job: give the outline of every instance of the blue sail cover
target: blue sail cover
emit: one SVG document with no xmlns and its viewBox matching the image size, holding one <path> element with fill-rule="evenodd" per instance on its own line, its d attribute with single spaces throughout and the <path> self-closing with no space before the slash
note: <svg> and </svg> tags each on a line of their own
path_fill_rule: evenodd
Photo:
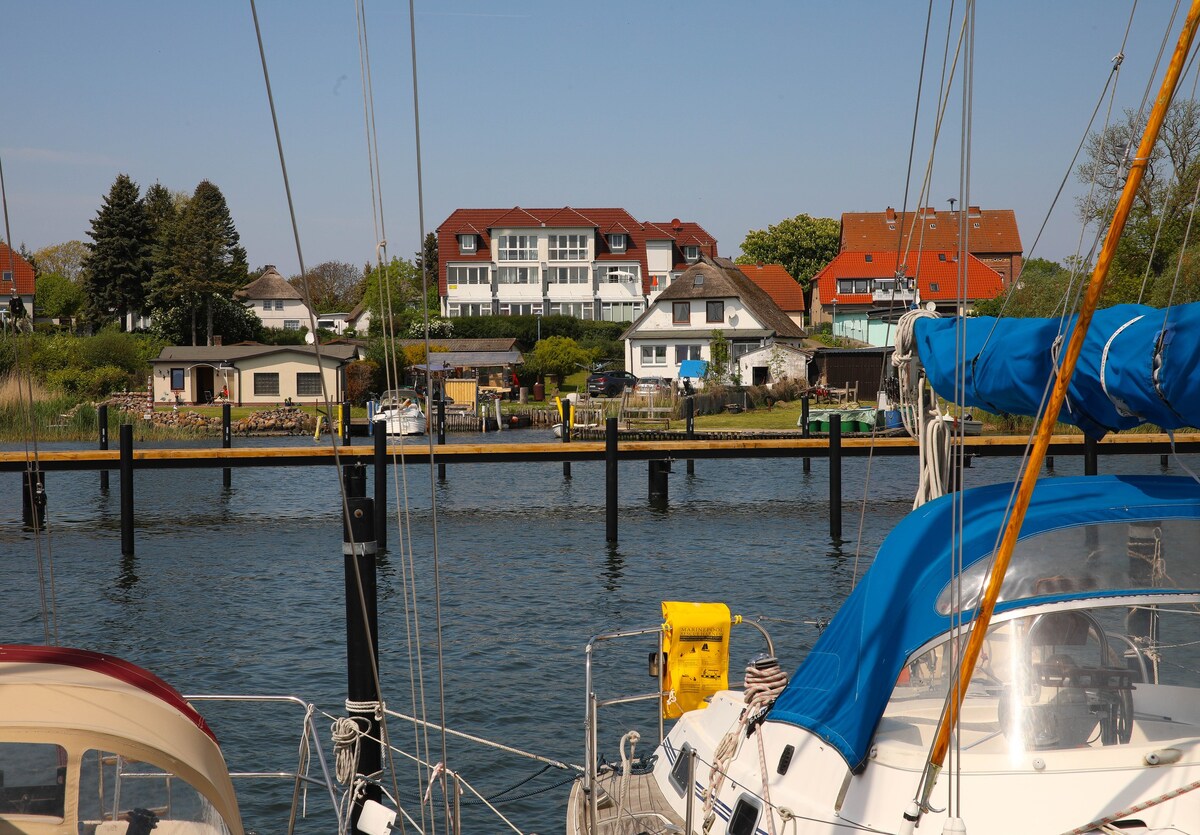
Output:
<svg viewBox="0 0 1200 835">
<path fill-rule="evenodd" d="M 947 584 L 955 540 L 953 534 L 954 496 L 946 496 L 926 504 L 906 517 L 884 541 L 874 562 L 814 646 L 770 712 L 769 719 L 794 724 L 812 731 L 840 752 L 852 769 L 864 765 L 874 733 L 901 669 L 915 651 L 952 628 L 950 616 L 938 613 L 935 601 Z M 1105 522 L 1131 522 L 1144 520 L 1200 519 L 1200 484 L 1189 478 L 1157 476 L 1096 476 L 1046 479 L 1038 483 L 1022 528 L 1021 539 L 1066 527 Z M 991 556 L 1013 487 L 1006 483 L 963 491 L 962 554 L 965 569 Z M 1040 601 L 1121 593 L 1122 589 L 1043 596 Z M 1029 603 L 1028 598 L 998 603 L 997 614 Z"/>
<path fill-rule="evenodd" d="M 1097 311 L 1089 328 L 1060 420 L 1077 426 L 1093 437 L 1147 423 L 1169 429 L 1196 425 L 1200 418 L 1200 375 L 1194 372 L 1200 360 L 1200 302 L 1166 310 L 1139 305 L 1122 305 Z M 1076 320 L 979 318 L 921 319 L 915 323 L 916 348 L 933 389 L 946 400 L 1000 414 L 1037 415 L 1048 380 L 1055 370 L 1052 348 L 1060 332 L 1064 332 L 1063 352 Z M 955 380 L 960 376 L 965 383 L 961 397 L 956 397 Z"/>
</svg>

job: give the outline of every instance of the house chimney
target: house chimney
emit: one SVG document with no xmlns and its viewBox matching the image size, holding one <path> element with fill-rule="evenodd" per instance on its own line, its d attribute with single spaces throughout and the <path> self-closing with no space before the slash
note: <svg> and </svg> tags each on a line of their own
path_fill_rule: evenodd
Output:
<svg viewBox="0 0 1200 835">
<path fill-rule="evenodd" d="M 886 219 L 890 222 L 895 221 L 896 217 L 896 213 L 894 208 L 889 206 L 886 210 Z"/>
<path fill-rule="evenodd" d="M 970 217 L 981 217 L 981 210 L 979 206 L 969 206 L 968 213 Z"/>
<path fill-rule="evenodd" d="M 223 337 L 220 335 L 213 335 L 213 347 L 221 347 L 223 344 Z"/>
</svg>

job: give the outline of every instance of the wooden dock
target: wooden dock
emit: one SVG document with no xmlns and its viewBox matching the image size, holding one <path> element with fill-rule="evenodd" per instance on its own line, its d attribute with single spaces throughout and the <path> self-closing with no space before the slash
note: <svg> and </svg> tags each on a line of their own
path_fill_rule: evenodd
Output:
<svg viewBox="0 0 1200 835">
<path fill-rule="evenodd" d="M 290 447 L 257 447 L 189 449 L 133 449 L 132 462 L 135 469 L 273 467 L 373 463 L 375 451 L 371 445 L 338 445 L 327 444 Z M 387 458 L 413 464 L 439 463 L 600 462 L 606 459 L 606 442 L 585 441 L 518 444 L 496 443 L 432 445 L 421 440 L 386 446 Z M 657 460 L 759 458 L 828 458 L 831 443 L 828 438 L 748 438 L 711 440 L 702 439 L 636 440 L 618 441 L 618 460 Z M 41 450 L 37 456 L 37 468 L 46 471 L 117 470 L 120 465 L 120 450 Z M 1164 434 L 1112 435 L 1095 445 L 1097 455 L 1172 453 L 1170 438 Z M 841 438 L 840 455 L 849 457 L 915 455 L 918 447 L 912 438 Z M 964 439 L 965 452 L 970 455 L 1007 457 L 1023 455 L 1027 444 L 1025 437 L 983 436 Z M 1081 435 L 1058 435 L 1052 439 L 1049 456 L 1085 455 L 1085 438 Z M 25 452 L 0 452 L 0 472 L 23 472 L 30 468 L 34 458 Z M 1200 434 L 1176 435 L 1174 449 L 1181 453 L 1200 453 Z"/>
</svg>

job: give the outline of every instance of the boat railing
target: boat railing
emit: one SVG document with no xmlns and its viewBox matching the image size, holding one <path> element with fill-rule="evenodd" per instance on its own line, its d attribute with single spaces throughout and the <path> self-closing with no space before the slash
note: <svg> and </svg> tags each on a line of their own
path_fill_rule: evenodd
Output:
<svg viewBox="0 0 1200 835">
<path fill-rule="evenodd" d="M 322 747 L 321 737 L 314 720 L 318 712 L 313 704 L 296 696 L 207 694 L 183 696 L 190 702 L 256 703 L 262 705 L 278 704 L 295 706 L 303 710 L 297 752 L 297 765 L 293 771 L 230 771 L 229 775 L 233 781 L 260 780 L 278 780 L 292 782 L 292 797 L 287 830 L 288 835 L 295 831 L 297 816 L 306 803 L 305 789 L 312 787 L 325 791 L 329 797 L 331 810 L 337 821 L 337 832 L 345 831 L 339 790 Z M 309 773 L 309 767 L 314 759 L 320 772 L 315 776 Z"/>
<path fill-rule="evenodd" d="M 652 700 L 660 701 L 670 695 L 666 687 L 666 669 L 662 640 L 664 626 L 660 624 L 652 627 L 616 631 L 594 635 L 585 646 L 585 679 L 586 701 L 585 716 L 584 801 L 589 821 L 589 831 L 596 831 L 594 824 L 599 818 L 597 782 L 598 774 L 598 721 L 600 709 Z M 594 679 L 593 661 L 596 648 L 601 643 L 630 638 L 644 637 L 650 635 L 658 635 L 657 650 L 651 652 L 651 674 L 658 676 L 658 687 L 655 691 L 602 698 L 597 694 Z M 774 655 L 773 642 L 768 632 L 760 623 L 743 619 L 740 615 L 734 617 L 733 624 L 751 625 L 761 633 L 770 655 Z M 658 718 L 658 735 L 656 747 L 665 739 L 665 726 L 663 712 L 660 708 L 656 711 Z"/>
</svg>

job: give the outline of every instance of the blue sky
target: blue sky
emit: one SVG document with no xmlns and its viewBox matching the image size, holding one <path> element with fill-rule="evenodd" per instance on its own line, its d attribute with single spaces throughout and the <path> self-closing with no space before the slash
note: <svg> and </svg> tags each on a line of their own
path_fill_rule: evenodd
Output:
<svg viewBox="0 0 1200 835">
<path fill-rule="evenodd" d="M 721 255 L 735 256 L 746 233 L 800 213 L 823 217 L 902 206 L 926 3 L 855 0 L 690 0 L 557 0 L 418 0 L 416 16 L 426 231 L 458 207 L 619 206 L 641 220 L 693 219 L 717 238 Z M 273 263 L 289 276 L 298 266 L 248 2 L 63 1 L 6 4 L 0 142 L 13 240 L 32 249 L 84 236 L 117 173 L 189 193 L 202 178 L 216 182 L 227 198 L 252 267 Z M 970 203 L 1015 210 L 1027 255 L 1121 46 L 1131 3 L 1106 0 L 991 0 L 978 6 Z M 352 0 L 261 0 L 258 6 L 306 263 L 372 261 L 375 249 L 354 6 Z M 420 246 L 407 2 L 367 0 L 388 252 L 409 257 Z M 1142 0 L 1127 45 L 1116 110 L 1139 104 L 1174 3 Z M 929 203 L 941 209 L 958 194 L 959 99 L 956 89 L 938 152 Z M 1036 254 L 1059 260 L 1073 253 L 1079 236 L 1073 198 L 1082 188 L 1073 177 Z M 935 70 L 923 104 L 914 183 L 929 155 Z M 948 2 L 936 0 L 931 63 L 940 64 Z"/>
</svg>

